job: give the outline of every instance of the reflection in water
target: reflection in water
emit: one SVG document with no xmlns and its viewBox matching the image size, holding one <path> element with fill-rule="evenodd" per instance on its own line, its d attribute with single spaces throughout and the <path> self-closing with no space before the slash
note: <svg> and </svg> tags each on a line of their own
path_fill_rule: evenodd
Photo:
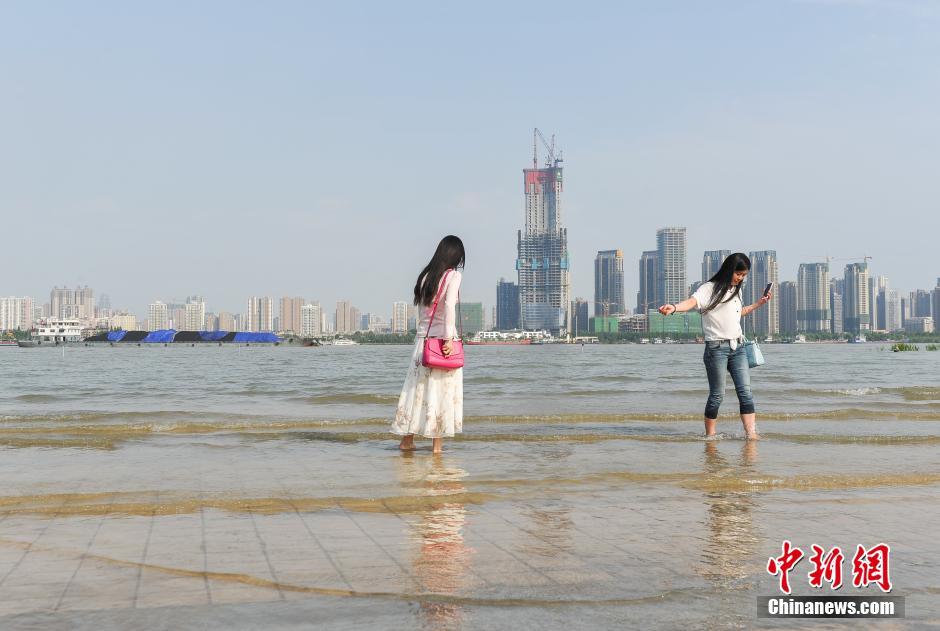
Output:
<svg viewBox="0 0 940 631">
<path fill-rule="evenodd" d="M 427 591 L 436 594 L 456 594 L 463 585 L 472 552 L 464 543 L 463 532 L 467 511 L 463 503 L 456 501 L 438 504 L 433 508 L 405 517 L 411 527 L 411 536 L 416 545 L 412 562 L 414 575 Z M 466 491 L 462 480 L 469 474 L 457 465 L 449 455 L 437 455 L 430 458 L 406 452 L 398 459 L 400 480 L 406 488 L 417 489 L 418 494 L 425 497 L 437 497 L 451 495 L 460 496 Z M 422 627 L 432 629 L 453 629 L 461 626 L 463 612 L 460 605 L 450 603 L 421 601 L 419 609 Z"/>
<path fill-rule="evenodd" d="M 705 528 L 705 543 L 702 553 L 702 566 L 700 573 L 720 592 L 748 589 L 754 587 L 755 581 L 747 581 L 750 575 L 748 563 L 756 552 L 760 539 L 753 523 L 752 511 L 755 507 L 754 491 L 742 490 L 714 490 L 703 493 L 708 512 Z M 718 441 L 705 441 L 704 474 L 707 480 L 719 480 L 730 477 L 738 479 L 747 478 L 753 474 L 757 456 L 757 442 L 745 441 L 741 449 L 740 460 L 737 466 L 730 463 L 719 451 Z"/>
</svg>

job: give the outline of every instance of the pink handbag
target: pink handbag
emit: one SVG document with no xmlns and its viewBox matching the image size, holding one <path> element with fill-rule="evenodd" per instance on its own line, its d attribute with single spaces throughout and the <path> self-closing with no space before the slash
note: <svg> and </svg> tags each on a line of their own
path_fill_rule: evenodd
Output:
<svg viewBox="0 0 940 631">
<path fill-rule="evenodd" d="M 462 341 L 458 339 L 452 340 L 452 353 L 448 356 L 444 356 L 443 349 L 444 340 L 440 338 L 429 338 L 428 336 L 441 295 L 446 285 L 451 270 L 448 270 L 439 288 L 430 317 L 423 348 L 422 365 L 429 368 L 451 370 L 464 367 L 464 354 Z M 462 321 L 460 327 L 462 336 Z"/>
</svg>

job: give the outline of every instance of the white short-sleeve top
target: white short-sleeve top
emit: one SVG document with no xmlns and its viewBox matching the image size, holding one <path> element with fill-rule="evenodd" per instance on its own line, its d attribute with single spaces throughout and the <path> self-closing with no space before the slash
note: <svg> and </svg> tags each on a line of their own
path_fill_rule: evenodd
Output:
<svg viewBox="0 0 940 631">
<path fill-rule="evenodd" d="M 441 279 L 440 283 L 446 282 L 429 332 L 428 326 L 433 308 L 433 300 L 431 306 L 420 307 L 420 320 L 417 326 L 417 335 L 423 337 L 427 333 L 428 337 L 451 339 L 458 337 L 456 322 L 456 308 L 462 276 L 461 272 L 457 270 L 449 270 Z M 440 284 L 437 290 L 440 291 Z"/>
<path fill-rule="evenodd" d="M 736 341 L 743 337 L 741 325 L 743 302 L 740 291 L 733 299 L 728 300 L 735 290 L 734 286 L 726 292 L 718 306 L 703 315 L 702 322 L 705 341 L 715 341 L 732 340 L 732 347 L 736 347 Z M 715 284 L 710 281 L 701 285 L 692 296 L 697 301 L 697 307 L 700 311 L 710 304 L 713 295 Z"/>
</svg>

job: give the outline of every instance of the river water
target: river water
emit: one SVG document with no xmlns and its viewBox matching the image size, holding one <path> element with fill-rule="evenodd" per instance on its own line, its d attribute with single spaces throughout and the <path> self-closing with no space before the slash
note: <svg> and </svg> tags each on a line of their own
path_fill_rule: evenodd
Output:
<svg viewBox="0 0 940 631">
<path fill-rule="evenodd" d="M 630 345 L 467 347 L 464 435 L 446 442 L 443 460 L 424 451 L 402 458 L 387 432 L 412 348 L 404 346 L 294 348 L 218 346 L 87 347 L 0 350 L 0 470 L 5 488 L 0 501 L 0 543 L 23 547 L 16 531 L 50 520 L 152 519 L 198 513 L 216 515 L 349 512 L 411 523 L 401 545 L 424 538 L 400 570 L 425 588 L 402 592 L 399 618 L 377 618 L 366 597 L 330 603 L 331 612 L 347 610 L 350 629 L 413 622 L 436 628 L 513 625 L 535 620 L 542 626 L 563 628 L 577 621 L 603 626 L 642 621 L 647 625 L 755 626 L 755 596 L 775 594 L 778 581 L 763 568 L 787 538 L 807 551 L 813 542 L 850 551 L 884 541 L 892 546 L 893 595 L 906 595 L 908 620 L 940 622 L 940 549 L 926 532 L 936 530 L 940 493 L 940 352 L 892 353 L 880 344 L 764 345 L 767 364 L 751 371 L 761 442 L 744 442 L 730 379 L 716 441 L 703 441 L 701 417 L 707 392 L 701 345 Z M 498 554 L 560 581 L 540 564 L 557 561 L 560 551 L 572 556 L 562 591 L 522 573 L 504 585 L 499 582 Z M 273 604 L 246 597 L 241 614 L 298 625 L 311 614 L 300 602 Z M 152 623 L 143 607 L 129 619 L 88 606 L 69 619 L 93 625 Z M 23 625 L 53 622 L 68 610 L 54 607 L 10 610 Z M 460 545 L 426 546 L 428 528 Z M 375 538 L 393 522 L 378 521 L 363 531 Z M 803 566 L 794 593 L 811 594 Z M 508 532 L 487 521 L 497 515 L 520 530 Z M 14 561 L 0 562 L 0 577 L 16 575 Z M 431 610 L 419 598 L 430 593 L 444 603 Z M 425 500 L 440 494 L 454 496 L 444 507 Z M 336 595 L 312 592 L 305 604 Z M 840 595 L 878 595 L 850 587 Z M 311 589 L 333 588 L 323 576 L 316 583 Z M 387 511 L 366 507 L 378 497 Z"/>
</svg>

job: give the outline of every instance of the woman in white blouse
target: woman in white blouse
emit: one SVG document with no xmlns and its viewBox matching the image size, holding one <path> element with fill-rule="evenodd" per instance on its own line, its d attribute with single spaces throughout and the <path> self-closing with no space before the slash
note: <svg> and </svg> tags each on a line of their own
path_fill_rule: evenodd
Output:
<svg viewBox="0 0 940 631">
<path fill-rule="evenodd" d="M 439 369 L 422 366 L 422 359 L 425 337 L 445 339 L 442 351 L 446 357 L 452 352 L 452 340 L 457 337 L 456 310 L 462 276 L 460 270 L 466 265 L 463 242 L 456 236 L 448 235 L 441 240 L 431 260 L 419 274 L 414 290 L 414 303 L 419 309 L 420 318 L 417 327 L 416 341 L 392 426 L 390 432 L 402 436 L 399 446 L 401 450 L 415 450 L 414 438 L 415 434 L 432 439 L 433 453 L 442 453 L 442 439 L 462 432 L 463 406 L 462 369 Z M 435 300 L 439 301 L 435 312 L 434 307 Z"/>
<path fill-rule="evenodd" d="M 743 283 L 751 267 L 750 259 L 744 253 L 735 253 L 726 258 L 718 272 L 707 282 L 698 288 L 692 297 L 679 303 L 662 305 L 658 310 L 664 315 L 696 309 L 701 310 L 705 344 L 704 360 L 709 384 L 709 394 L 705 408 L 704 419 L 706 436 L 715 436 L 719 406 L 723 399 L 727 373 L 731 375 L 739 402 L 740 417 L 748 440 L 759 440 L 756 428 L 756 412 L 750 385 L 749 365 L 743 343 L 742 318 L 767 303 L 771 298 L 771 292 L 765 293 L 756 303 L 745 306 L 741 294 Z"/>
</svg>

